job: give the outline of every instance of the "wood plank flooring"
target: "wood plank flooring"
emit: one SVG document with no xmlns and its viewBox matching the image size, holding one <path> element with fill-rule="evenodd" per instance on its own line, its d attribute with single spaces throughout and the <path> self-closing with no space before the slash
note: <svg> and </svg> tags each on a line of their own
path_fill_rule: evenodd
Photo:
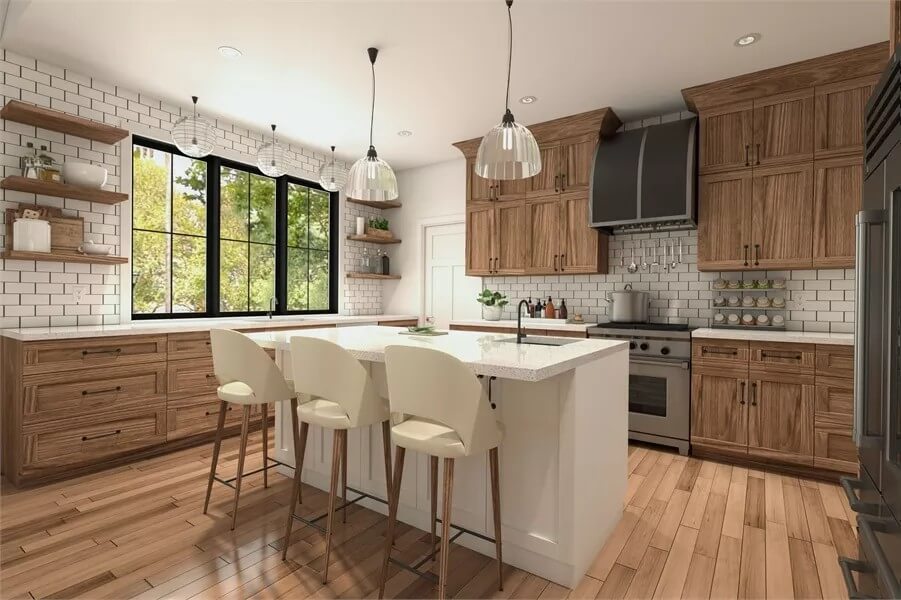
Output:
<svg viewBox="0 0 901 600">
<path fill-rule="evenodd" d="M 273 472 L 266 490 L 259 475 L 245 478 L 236 531 L 230 532 L 231 489 L 215 485 L 209 515 L 201 514 L 212 445 L 207 445 L 23 492 L 3 483 L 0 499 L 0 598 L 227 598 L 359 598 L 376 596 L 385 518 L 356 505 L 348 510 L 347 524 L 337 526 L 329 568 L 331 580 L 325 587 L 318 581 L 324 557 L 324 536 L 297 523 L 289 543 L 287 563 L 280 559 L 290 480 Z M 836 556 L 856 556 L 855 518 L 839 486 L 685 457 L 649 447 L 630 447 L 628 488 L 622 519 L 579 585 L 573 591 L 509 566 L 505 570 L 504 592 L 497 592 L 495 562 L 456 544 L 451 551 L 448 594 L 461 598 L 846 598 Z M 434 597 L 433 585 L 405 571 L 393 570 L 385 595 L 398 598 Z M 428 533 L 399 524 L 396 555 L 410 562 L 428 553 Z M 311 515 L 322 511 L 328 498 L 324 492 L 305 487 L 303 509 Z M 220 474 L 233 475 L 237 458 L 237 439 L 224 442 Z M 259 468 L 262 458 L 257 433 L 250 443 L 246 470 Z"/>
</svg>

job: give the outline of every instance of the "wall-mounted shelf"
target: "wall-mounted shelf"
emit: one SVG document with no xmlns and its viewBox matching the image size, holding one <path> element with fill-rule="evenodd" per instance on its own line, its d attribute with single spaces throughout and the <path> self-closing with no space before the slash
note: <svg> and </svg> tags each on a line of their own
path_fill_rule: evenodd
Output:
<svg viewBox="0 0 901 600">
<path fill-rule="evenodd" d="M 104 255 L 106 256 L 75 253 L 67 253 L 58 251 L 48 253 L 10 250 L 6 250 L 0 255 L 4 259 L 27 260 L 58 262 L 66 262 L 88 264 L 124 264 L 128 263 L 128 258 L 124 257 Z"/>
<path fill-rule="evenodd" d="M 385 275 L 372 273 L 354 272 L 350 272 L 346 273 L 346 278 L 368 279 L 391 280 L 397 280 L 401 279 L 401 275 Z"/>
<path fill-rule="evenodd" d="M 347 235 L 348 240 L 381 244 L 394 244 L 401 243 L 401 239 L 397 238 L 388 238 L 376 236 L 360 235 Z"/>
<path fill-rule="evenodd" d="M 113 144 L 123 139 L 130 134 L 127 130 L 67 114 L 59 111 L 39 107 L 15 100 L 10 100 L 0 111 L 0 118 L 97 141 L 109 144 Z"/>
<path fill-rule="evenodd" d="M 77 199 L 92 202 L 106 204 L 116 204 L 128 200 L 128 194 L 84 187 L 61 183 L 28 178 L 21 176 L 9 176 L 0 181 L 0 188 L 10 190 L 56 197 Z"/>
<path fill-rule="evenodd" d="M 348 197 L 346 198 L 347 202 L 361 205 L 373 208 L 384 209 L 400 208 L 403 205 L 397 201 L 369 201 L 356 199 Z"/>
</svg>

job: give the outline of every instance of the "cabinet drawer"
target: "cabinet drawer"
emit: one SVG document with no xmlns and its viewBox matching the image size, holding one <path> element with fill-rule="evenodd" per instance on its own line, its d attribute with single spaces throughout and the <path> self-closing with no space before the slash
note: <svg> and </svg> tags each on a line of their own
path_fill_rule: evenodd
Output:
<svg viewBox="0 0 901 600">
<path fill-rule="evenodd" d="M 759 371 L 777 373 L 789 373 L 795 375 L 808 375 L 812 377 L 814 373 L 815 353 L 815 346 L 807 344 L 750 342 L 750 369 Z"/>
<path fill-rule="evenodd" d="M 202 332 L 196 332 L 172 334 L 168 334 L 168 361 L 190 358 L 207 358 L 211 357 L 211 345 L 209 332 L 204 331 Z"/>
<path fill-rule="evenodd" d="M 749 342 L 745 341 L 721 340 L 695 340 L 692 344 L 692 365 L 731 368 L 747 368 L 749 353 Z"/>
<path fill-rule="evenodd" d="M 86 416 L 97 413 L 124 409 L 166 399 L 165 363 L 151 363 L 144 365 L 137 365 L 104 369 L 91 369 L 29 376 L 24 379 L 23 423 L 27 424 L 74 417 Z"/>
<path fill-rule="evenodd" d="M 73 419 L 61 424 L 56 423 L 39 425 L 25 428 L 21 443 L 23 457 L 21 469 L 23 475 L 38 474 L 42 471 L 95 463 L 119 455 L 130 453 L 138 449 L 165 442 L 166 424 L 165 402 L 158 402 L 142 409 L 128 412 L 109 413 L 101 418 L 87 418 Z"/>
<path fill-rule="evenodd" d="M 166 336 L 129 336 L 121 337 L 88 338 L 72 340 L 52 340 L 25 344 L 23 375 L 55 372 L 96 367 L 105 367 L 132 365 L 166 360 Z"/>
<path fill-rule="evenodd" d="M 853 379 L 854 363 L 854 351 L 853 346 L 821 345 L 816 345 L 816 372 L 817 376 L 821 376 L 850 379 Z"/>
<path fill-rule="evenodd" d="M 169 441 L 200 434 L 214 432 L 217 426 L 220 402 L 215 394 L 207 394 L 202 396 L 175 402 L 168 402 L 166 439 Z M 230 404 L 227 407 L 225 426 L 240 425 L 242 416 L 242 406 Z"/>
<path fill-rule="evenodd" d="M 167 365 L 168 395 L 170 400 L 201 394 L 211 394 L 215 396 L 218 383 L 213 372 L 213 362 L 211 357 L 171 361 Z"/>
<path fill-rule="evenodd" d="M 816 412 L 817 416 L 825 414 L 844 415 L 850 419 L 853 414 L 853 387 L 852 382 L 838 378 L 818 377 L 816 379 Z"/>
<path fill-rule="evenodd" d="M 815 450 L 814 463 L 816 467 L 853 473 L 857 473 L 858 467 L 858 460 L 857 449 L 852 438 L 850 425 L 846 426 L 838 425 L 821 425 L 818 421 L 818 425 L 815 429 Z"/>
</svg>

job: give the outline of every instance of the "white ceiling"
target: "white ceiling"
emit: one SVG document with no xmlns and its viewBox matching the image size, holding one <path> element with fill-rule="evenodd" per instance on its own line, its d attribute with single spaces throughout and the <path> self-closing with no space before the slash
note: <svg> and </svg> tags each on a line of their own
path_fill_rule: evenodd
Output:
<svg viewBox="0 0 901 600">
<path fill-rule="evenodd" d="M 507 31 L 503 0 L 385 1 L 143 0 L 13 1 L 2 42 L 6 48 L 167 100 L 187 104 L 192 93 L 200 96 L 202 108 L 264 130 L 274 121 L 284 135 L 319 150 L 337 144 L 339 154 L 356 159 L 367 148 L 370 78 L 366 47 L 379 46 L 375 143 L 381 156 L 400 169 L 458 157 L 452 142 L 481 135 L 500 120 L 503 110 Z M 514 6 L 514 57 L 511 96 L 516 119 L 527 124 L 610 105 L 625 121 L 682 109 L 681 88 L 887 39 L 888 4 L 885 0 L 744 2 L 518 0 Z M 732 42 L 746 32 L 761 32 L 764 39 L 749 48 L 737 49 Z M 236 46 L 245 56 L 227 61 L 216 52 L 222 44 Z M 536 95 L 539 101 L 527 107 L 515 101 L 523 95 Z M 401 129 L 413 130 L 413 137 L 398 137 Z"/>
</svg>

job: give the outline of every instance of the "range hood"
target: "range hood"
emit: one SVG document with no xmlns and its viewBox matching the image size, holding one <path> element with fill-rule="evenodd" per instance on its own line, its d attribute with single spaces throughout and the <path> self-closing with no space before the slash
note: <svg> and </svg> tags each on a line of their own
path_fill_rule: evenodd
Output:
<svg viewBox="0 0 901 600">
<path fill-rule="evenodd" d="M 697 117 L 638 129 L 624 131 L 602 141 L 597 147 L 591 180 L 589 221 L 592 227 L 615 233 L 694 229 L 696 225 L 696 184 L 697 176 L 696 161 Z"/>
</svg>

